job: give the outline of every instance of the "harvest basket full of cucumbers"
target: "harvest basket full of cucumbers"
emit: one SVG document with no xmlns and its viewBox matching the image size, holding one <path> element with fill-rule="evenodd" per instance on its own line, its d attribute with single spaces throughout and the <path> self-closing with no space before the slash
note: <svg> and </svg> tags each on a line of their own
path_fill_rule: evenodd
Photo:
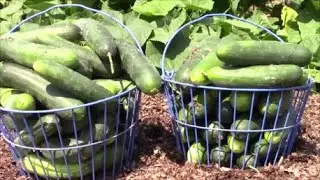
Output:
<svg viewBox="0 0 320 180">
<path fill-rule="evenodd" d="M 313 54 L 303 46 L 284 42 L 280 37 L 263 27 L 244 19 L 227 14 L 209 14 L 189 22 L 176 31 L 166 45 L 162 58 L 162 77 L 177 144 L 177 149 L 184 156 L 187 163 L 191 163 L 223 166 L 231 168 L 257 168 L 271 164 L 275 165 L 281 157 L 290 153 L 294 145 L 307 99 L 313 82 L 303 71 L 303 67 L 309 64 Z M 179 40 L 183 36 L 190 38 L 184 42 L 194 42 L 190 53 L 184 56 L 183 62 L 178 61 L 179 55 L 174 60 L 171 54 Z M 238 32 L 233 34 L 233 26 L 241 27 L 254 26 L 258 32 L 268 34 L 262 39 L 258 39 L 252 34 L 240 36 Z M 184 35 L 196 31 L 201 38 L 201 32 L 199 27 L 205 27 L 212 35 L 202 39 Z M 172 66 L 173 62 L 180 62 L 178 66 Z"/>
<path fill-rule="evenodd" d="M 160 74 L 143 53 L 139 44 L 128 28 L 119 21 L 108 14 L 76 4 L 68 5 L 55 6 L 25 19 L 8 33 L 0 37 L 0 125 L 2 136 L 8 143 L 22 175 L 39 179 L 43 178 L 50 179 L 104 179 L 109 176 L 114 177 L 130 165 L 133 158 L 134 143 L 138 128 L 137 119 L 141 92 L 151 95 L 159 92 L 161 85 L 161 79 Z M 56 22 L 47 21 L 54 11 L 62 8 L 78 8 L 83 9 L 83 13 L 91 13 L 90 18 L 71 18 Z M 106 28 L 105 23 L 112 23 L 125 29 L 129 35 L 121 39 L 113 37 L 110 29 Z M 28 24 L 40 24 L 40 26 L 26 30 L 21 26 Z"/>
</svg>

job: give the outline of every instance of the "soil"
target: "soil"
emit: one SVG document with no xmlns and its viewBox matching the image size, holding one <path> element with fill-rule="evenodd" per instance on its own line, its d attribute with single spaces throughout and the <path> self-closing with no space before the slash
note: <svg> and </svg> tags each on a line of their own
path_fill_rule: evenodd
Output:
<svg viewBox="0 0 320 180">
<path fill-rule="evenodd" d="M 301 132 L 297 138 L 295 146 L 292 153 L 288 156 L 281 159 L 277 166 L 269 166 L 253 170 L 246 170 L 211 167 L 202 167 L 195 165 L 183 163 L 181 157 L 176 151 L 175 139 L 172 133 L 170 116 L 169 118 L 166 103 L 162 94 L 159 94 L 153 97 L 143 95 L 141 104 L 140 119 L 140 133 L 137 140 L 137 152 L 135 161 L 133 163 L 133 169 L 127 171 L 117 178 L 122 179 L 158 179 L 246 179 L 284 179 L 288 180 L 295 179 L 320 179 L 320 95 L 314 95 L 310 96 L 307 104 L 302 123 Z M 19 173 L 11 157 L 10 151 L 3 139 L 0 139 L 0 180 L 25 180 L 26 178 L 19 176 Z"/>
</svg>

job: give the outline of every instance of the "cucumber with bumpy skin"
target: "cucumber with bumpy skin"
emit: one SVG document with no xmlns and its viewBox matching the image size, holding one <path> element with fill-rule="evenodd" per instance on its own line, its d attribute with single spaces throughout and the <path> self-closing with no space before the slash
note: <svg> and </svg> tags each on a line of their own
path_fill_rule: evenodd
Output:
<svg viewBox="0 0 320 180">
<path fill-rule="evenodd" d="M 79 67 L 79 62 L 75 53 L 71 50 L 67 48 L 56 47 L 40 44 L 33 43 L 31 42 L 14 39 L 0 39 L 0 58 L 6 60 L 14 62 L 30 68 L 32 68 L 33 63 L 39 59 L 44 60 L 48 60 L 56 62 L 65 66 L 73 69 Z"/>
<path fill-rule="evenodd" d="M 12 63 L 8 62 L 0 62 L 0 82 L 7 87 L 11 87 L 23 92 L 27 93 L 31 95 L 42 104 L 49 109 L 69 108 L 75 106 L 83 105 L 83 102 L 77 99 L 72 96 L 51 83 L 45 79 L 41 76 L 30 69 L 17 64 Z M 58 112 L 56 113 L 65 120 L 73 120 L 73 114 L 77 121 L 81 121 L 85 119 L 86 115 L 86 109 L 82 107 L 73 110 L 73 112 L 69 110 Z"/>
<path fill-rule="evenodd" d="M 243 66 L 262 65 L 266 65 L 275 64 L 273 65 L 282 64 L 294 64 L 298 66 L 304 66 L 308 65 L 311 61 L 312 56 L 312 52 L 307 48 L 303 46 L 298 44 L 288 43 L 283 43 L 276 41 L 233 41 L 220 46 L 217 51 L 217 55 L 219 59 L 227 64 L 234 66 Z"/>
<path fill-rule="evenodd" d="M 159 92 L 161 87 L 161 77 L 155 66 L 153 65 L 147 57 L 134 46 L 123 40 L 117 40 L 117 45 L 121 58 L 122 65 L 123 67 L 130 77 L 141 91 L 146 94 L 151 95 L 155 94 Z"/>
</svg>

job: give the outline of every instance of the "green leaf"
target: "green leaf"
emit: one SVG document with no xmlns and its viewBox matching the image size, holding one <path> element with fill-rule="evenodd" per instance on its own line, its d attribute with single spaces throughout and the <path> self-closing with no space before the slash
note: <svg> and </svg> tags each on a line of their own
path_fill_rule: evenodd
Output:
<svg viewBox="0 0 320 180">
<path fill-rule="evenodd" d="M 35 29 L 39 27 L 39 24 L 34 23 L 30 22 L 26 22 L 20 26 L 20 31 L 27 31 Z"/>
<path fill-rule="evenodd" d="M 65 0 L 66 4 L 81 4 L 88 7 L 94 8 L 94 7 L 97 3 L 99 0 Z"/>
<path fill-rule="evenodd" d="M 180 0 L 172 0 L 168 1 L 158 0 L 154 0 L 150 1 L 145 1 L 141 2 L 137 1 L 132 8 L 135 11 L 141 14 L 148 16 L 165 16 L 175 7 L 179 5 L 183 5 Z"/>
<path fill-rule="evenodd" d="M 296 22 L 296 17 L 297 19 L 298 14 L 295 10 L 287 6 L 284 6 L 281 12 L 281 19 L 283 22 L 282 21 L 282 26 L 287 26 L 285 25 L 289 22 Z"/>
<path fill-rule="evenodd" d="M 21 10 L 23 5 L 23 1 L 12 1 L 9 6 L 6 7 L 2 9 L 0 9 L 0 18 L 1 18 L 5 20 L 7 20 L 10 16 L 14 15 L 17 11 Z"/>
<path fill-rule="evenodd" d="M 267 16 L 264 12 L 258 9 L 255 9 L 253 12 L 252 16 L 249 18 L 247 19 L 266 28 L 273 30 L 276 30 L 280 27 L 274 24 L 279 21 L 279 18 L 275 17 L 271 17 Z M 251 27 L 251 31 L 253 34 L 257 34 L 264 30 L 260 29 L 262 28 L 253 27 L 252 29 Z"/>
<path fill-rule="evenodd" d="M 24 5 L 27 7 L 34 9 L 39 10 L 41 11 L 58 4 L 61 4 L 60 0 L 25 0 Z"/>
<path fill-rule="evenodd" d="M 12 27 L 12 24 L 10 22 L 6 21 L 1 21 L 0 24 L 0 35 L 2 35 L 10 31 Z"/>
<path fill-rule="evenodd" d="M 154 34 L 154 36 L 150 39 L 152 40 L 161 42 L 165 44 L 173 34 L 179 27 L 183 25 L 187 18 L 187 14 L 185 9 L 181 9 L 181 11 L 179 12 L 174 11 L 170 12 L 170 14 L 164 18 L 153 22 L 153 24 L 157 24 L 157 28 L 153 30 Z"/>
<path fill-rule="evenodd" d="M 229 0 L 230 6 L 233 13 L 236 13 L 239 5 L 240 0 Z"/>
<path fill-rule="evenodd" d="M 301 38 L 298 25 L 297 22 L 288 21 L 287 24 L 284 29 L 280 30 L 277 31 L 277 35 L 284 37 L 287 42 L 294 43 L 299 43 L 301 40 Z"/>
<path fill-rule="evenodd" d="M 306 8 L 302 10 L 297 18 L 297 20 L 301 34 L 301 38 L 303 39 L 307 36 L 314 35 L 320 27 L 320 19 L 316 17 L 316 13 L 318 13 L 311 10 L 313 9 L 308 9 Z"/>
<path fill-rule="evenodd" d="M 299 43 L 302 45 L 308 48 L 309 48 L 310 51 L 315 55 L 318 49 L 320 49 L 320 34 L 315 34 L 313 35 L 307 36 Z M 319 56 L 320 58 L 320 53 Z"/>
<path fill-rule="evenodd" d="M 135 37 L 138 41 L 141 47 L 142 46 L 143 46 L 151 34 L 153 29 L 156 28 L 151 25 L 151 24 L 144 20 L 136 18 L 133 18 L 126 22 L 125 23 L 125 24 L 133 33 Z M 131 36 L 128 36 L 128 38 L 131 38 Z"/>
<path fill-rule="evenodd" d="M 154 41 L 148 41 L 146 44 L 146 48 L 145 53 L 149 60 L 150 59 L 156 67 L 161 68 L 161 59 L 163 50 L 165 46 L 163 43 Z M 172 69 L 171 64 L 170 65 L 169 61 L 164 62 L 166 63 L 165 66 L 170 69 Z"/>
<path fill-rule="evenodd" d="M 191 10 L 204 10 L 208 11 L 212 10 L 214 3 L 214 1 L 210 0 L 181 0 L 185 6 L 186 9 Z"/>
</svg>

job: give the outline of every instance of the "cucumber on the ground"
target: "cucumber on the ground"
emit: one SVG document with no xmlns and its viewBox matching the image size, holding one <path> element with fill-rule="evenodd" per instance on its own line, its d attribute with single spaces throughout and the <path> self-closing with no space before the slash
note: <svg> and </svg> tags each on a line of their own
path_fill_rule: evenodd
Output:
<svg viewBox="0 0 320 180">
<path fill-rule="evenodd" d="M 88 44 L 97 54 L 103 61 L 108 61 L 108 59 L 116 55 L 117 51 L 117 47 L 114 38 L 106 27 L 101 23 L 93 19 L 87 18 L 82 18 L 77 20 L 73 23 L 76 25 L 81 29 L 81 33 L 83 38 Z"/>
<path fill-rule="evenodd" d="M 116 62 L 113 63 L 113 67 L 112 68 L 108 61 L 108 63 L 102 62 L 99 57 L 90 47 L 84 46 L 84 47 L 76 44 L 72 42 L 66 40 L 60 37 L 55 35 L 42 34 L 37 36 L 36 41 L 38 43 L 44 44 L 57 47 L 64 47 L 72 50 L 77 54 L 80 65 L 83 65 L 78 68 L 79 72 L 80 71 L 82 66 L 84 72 L 91 73 L 94 77 L 109 78 L 118 77 L 121 72 L 121 66 Z M 87 67 L 86 63 L 89 63 L 89 66 Z"/>
<path fill-rule="evenodd" d="M 134 83 L 131 81 L 124 79 L 97 79 L 93 80 L 95 83 L 103 87 L 109 91 L 113 94 L 115 95 L 121 92 L 125 91 L 134 87 L 135 87 Z"/>
<path fill-rule="evenodd" d="M 206 85 L 210 83 L 210 81 L 203 73 L 212 68 L 217 66 L 219 67 L 223 66 L 223 62 L 218 59 L 215 51 L 212 51 L 203 59 L 194 66 L 190 73 L 190 80 L 192 84 L 199 85 Z"/>
<path fill-rule="evenodd" d="M 245 169 L 246 168 L 254 167 L 255 161 L 255 156 L 253 155 L 243 155 L 239 157 L 236 162 L 239 167 L 242 168 L 243 164 Z M 259 161 L 257 159 L 256 166 L 259 165 Z"/>
<path fill-rule="evenodd" d="M 231 151 L 229 147 L 227 146 L 229 145 L 224 145 L 222 146 L 215 147 L 211 150 L 210 155 L 210 160 L 211 162 L 219 164 L 219 159 L 220 161 L 220 165 L 225 165 L 229 164 L 230 155 L 230 151 Z"/>
<path fill-rule="evenodd" d="M 133 81 L 142 92 L 146 94 L 151 95 L 155 94 L 159 92 L 161 87 L 161 77 L 159 73 L 156 68 L 147 57 L 134 46 L 123 40 L 117 40 L 117 45 L 121 58 L 121 62 L 124 69 L 128 74 Z"/>
<path fill-rule="evenodd" d="M 8 62 L 0 62 L 0 82 L 7 87 L 11 87 L 23 92 L 27 93 L 35 97 L 38 101 L 49 109 L 66 108 L 81 105 L 83 104 L 83 102 L 73 97 L 69 94 L 63 91 L 30 69 L 17 64 L 12 63 Z M 77 108 L 72 111 L 70 110 L 58 112 L 57 113 L 62 119 L 67 120 L 73 120 L 73 112 L 77 121 L 83 121 L 86 117 L 86 108 Z"/>
<path fill-rule="evenodd" d="M 193 144 L 192 144 L 187 152 L 187 162 L 196 163 L 203 163 L 205 159 L 206 155 L 205 157 L 205 149 L 201 143 L 195 143 Z"/>
<path fill-rule="evenodd" d="M 36 61 L 33 65 L 33 69 L 39 74 L 44 77 L 58 87 L 71 94 L 76 97 L 85 102 L 91 102 L 103 99 L 114 95 L 111 92 L 100 86 L 88 78 L 60 64 L 50 61 L 45 61 L 39 60 L 41 61 Z"/>
<path fill-rule="evenodd" d="M 47 26 L 42 26 L 38 28 L 27 31 L 20 32 L 16 32 L 9 34 L 4 35 L 0 37 L 1 38 L 7 38 L 9 37 L 23 40 L 28 41 L 34 41 L 39 34 L 49 34 L 56 35 L 67 40 L 74 41 L 79 39 L 81 35 L 80 32 L 81 31 L 79 27 L 73 24 L 69 23 L 60 23 L 58 24 L 54 24 Z"/>
<path fill-rule="evenodd" d="M 276 117 L 279 108 L 279 116 L 282 116 L 290 106 L 292 99 L 293 95 L 293 91 L 284 91 L 283 93 L 282 100 L 280 103 L 281 96 L 281 92 L 275 92 L 271 93 L 269 98 L 268 107 L 267 105 L 268 95 L 264 96 L 259 102 L 259 104 L 258 106 L 260 114 L 264 116 L 266 112 L 266 117 L 269 119 Z"/>
<path fill-rule="evenodd" d="M 260 65 L 238 68 L 229 68 L 215 67 L 206 72 L 207 77 L 209 78 L 212 83 L 218 86 L 231 87 L 255 88 L 280 87 L 286 87 L 295 85 L 300 78 L 303 74 L 302 69 L 296 65 L 289 64 L 287 65 Z"/>
<path fill-rule="evenodd" d="M 215 37 L 211 37 L 209 38 L 204 40 L 199 43 L 200 44 L 196 46 L 188 56 L 186 60 L 183 63 L 177 70 L 174 76 L 174 80 L 178 82 L 191 83 L 190 77 L 192 69 L 199 63 L 201 62 L 203 58 L 207 56 L 218 43 L 220 40 L 219 38 Z"/>
<path fill-rule="evenodd" d="M 283 43 L 276 41 L 233 41 L 220 46 L 217 50 L 217 55 L 219 59 L 227 64 L 234 66 L 250 66 L 254 65 L 287 64 L 294 64 L 300 66 L 304 66 L 308 65 L 311 61 L 312 56 L 312 52 L 307 48 L 301 45 L 290 43 Z"/>
<path fill-rule="evenodd" d="M 17 144 L 28 146 L 33 146 L 32 139 L 34 140 L 35 145 L 37 145 L 41 143 L 41 142 L 45 140 L 44 135 L 42 132 L 44 131 L 46 137 L 49 137 L 55 133 L 59 131 L 58 130 L 57 128 L 61 129 L 60 124 L 60 119 L 56 116 L 53 114 L 49 114 L 42 116 L 31 128 L 30 126 L 27 130 L 27 127 L 20 131 L 18 136 L 13 141 Z M 29 128 L 30 132 L 28 130 Z"/>
<path fill-rule="evenodd" d="M 221 142 L 225 140 L 225 138 L 226 132 L 222 131 L 219 131 L 219 129 L 224 129 L 223 125 L 221 123 L 219 127 L 219 123 L 218 121 L 214 121 L 208 125 L 209 130 L 204 130 L 202 134 L 202 138 L 205 142 L 207 138 L 207 133 L 208 135 L 208 143 L 212 145 L 213 144 L 219 144 L 219 138 Z"/>
<path fill-rule="evenodd" d="M 79 66 L 79 62 L 75 53 L 70 49 L 61 47 L 57 47 L 40 44 L 32 43 L 33 42 L 24 41 L 16 39 L 0 39 L 0 58 L 4 60 L 12 61 L 27 67 L 32 68 L 33 63 L 38 60 L 48 60 L 56 62 L 70 68 L 76 68 Z"/>
<path fill-rule="evenodd" d="M 81 166 L 77 163 L 68 163 L 68 166 L 64 163 L 58 163 L 52 164 L 52 161 L 48 159 L 40 157 L 34 154 L 30 154 L 22 159 L 21 160 L 21 164 L 24 170 L 42 177 L 57 178 L 67 179 L 70 178 L 77 178 L 81 177 L 80 170 L 81 167 L 82 174 L 84 177 L 92 172 L 91 159 L 88 160 L 81 163 Z M 121 160 L 123 153 L 127 153 L 122 149 L 122 145 L 118 144 L 120 145 L 115 146 L 107 147 L 106 152 L 102 151 L 94 155 L 94 170 L 97 171 L 104 167 L 104 164 L 107 169 L 113 168 L 113 164 L 119 164 Z M 116 153 L 114 158 L 114 150 Z"/>
<path fill-rule="evenodd" d="M 235 92 L 237 91 L 232 91 L 232 93 L 230 93 L 230 100 L 231 106 L 239 112 L 245 112 L 250 111 L 251 107 L 252 100 L 253 94 L 252 92 L 245 92 L 241 91 Z M 255 96 L 255 103 L 257 98 Z"/>
<path fill-rule="evenodd" d="M 239 118 L 241 119 L 236 120 L 235 122 L 231 124 L 230 129 L 237 130 L 257 130 L 261 129 L 258 124 L 253 120 L 249 121 L 248 119 Z M 248 134 L 249 138 L 250 139 L 256 138 L 255 137 L 259 134 L 256 132 L 248 132 L 250 133 L 242 132 L 234 132 L 235 134 L 235 138 L 239 140 L 245 141 L 247 137 Z"/>
<path fill-rule="evenodd" d="M 232 135 L 228 135 L 227 139 L 227 143 L 231 151 L 236 154 L 240 154 L 244 152 L 245 148 L 245 146 L 246 142 L 241 140 L 236 139 L 236 136 L 233 137 Z"/>
</svg>

